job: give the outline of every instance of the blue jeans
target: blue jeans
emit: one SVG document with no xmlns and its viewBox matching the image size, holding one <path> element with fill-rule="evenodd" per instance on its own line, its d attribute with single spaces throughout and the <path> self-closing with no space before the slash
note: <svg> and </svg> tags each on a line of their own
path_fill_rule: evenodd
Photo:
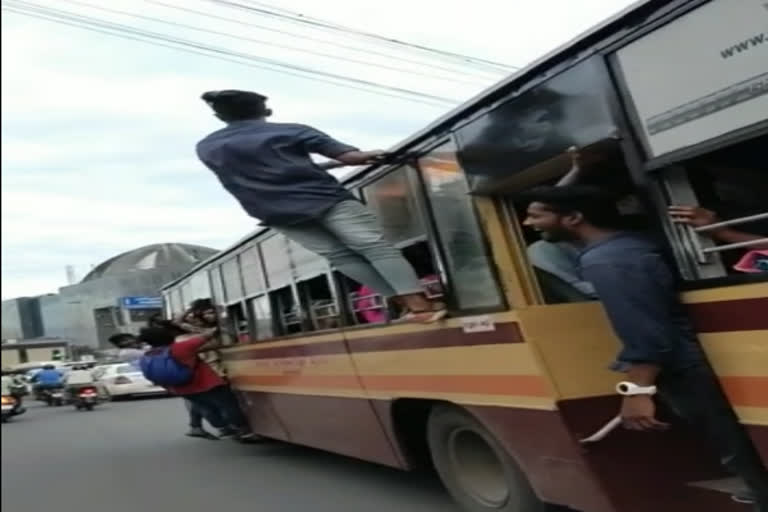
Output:
<svg viewBox="0 0 768 512">
<path fill-rule="evenodd" d="M 375 216 L 366 206 L 356 200 L 346 200 L 337 204 L 318 219 L 289 226 L 275 226 L 275 229 L 307 249 L 325 258 L 340 272 L 387 298 L 395 296 L 423 293 L 423 288 L 415 271 L 399 250 L 386 240 Z"/>
<path fill-rule="evenodd" d="M 723 391 L 713 371 L 707 365 L 688 369 L 672 375 L 662 374 L 657 382 L 660 399 L 676 413 L 691 424 L 695 428 L 701 429 L 718 451 L 723 465 L 733 474 L 742 478 L 757 500 L 756 511 L 768 512 L 768 472 L 743 426 L 739 421 Z"/>
<path fill-rule="evenodd" d="M 192 428 L 203 428 L 203 419 L 207 420 L 209 424 L 215 427 L 218 425 L 226 424 L 216 409 L 205 408 L 199 405 L 193 403 L 189 400 L 185 398 L 184 402 L 189 414 L 189 426 Z"/>
<path fill-rule="evenodd" d="M 197 408 L 214 427 L 220 429 L 228 427 L 233 427 L 237 429 L 249 429 L 248 423 L 232 390 L 227 386 L 222 385 L 202 393 L 183 396 L 192 404 L 193 408 Z M 213 414 L 206 414 L 202 411 L 213 411 Z"/>
</svg>

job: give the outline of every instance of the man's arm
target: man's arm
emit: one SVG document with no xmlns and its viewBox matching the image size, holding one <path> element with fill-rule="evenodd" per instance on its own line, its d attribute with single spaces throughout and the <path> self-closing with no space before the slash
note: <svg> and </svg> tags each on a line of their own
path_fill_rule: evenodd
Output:
<svg viewBox="0 0 768 512">
<path fill-rule="evenodd" d="M 190 366 L 197 362 L 197 355 L 200 351 L 209 350 L 206 345 L 212 340 L 216 332 L 215 328 L 208 331 L 208 332 L 191 335 L 182 340 L 175 342 L 170 348 L 172 356 L 181 362 Z"/>
<path fill-rule="evenodd" d="M 659 255 L 648 255 L 638 261 L 632 261 L 586 264 L 582 269 L 584 279 L 592 283 L 616 334 L 622 343 L 623 347 L 618 358 L 621 362 L 631 364 L 647 364 L 659 366 L 663 365 L 672 351 L 677 338 L 672 321 L 670 308 L 676 299 L 673 276 Z"/>
<path fill-rule="evenodd" d="M 322 155 L 336 161 L 320 164 L 320 168 L 330 169 L 347 165 L 360 165 L 373 162 L 377 158 L 385 154 L 384 152 L 379 150 L 367 151 L 361 151 L 355 147 L 341 142 L 320 131 L 310 127 L 303 127 L 299 135 L 306 150 L 310 153 L 314 153 Z"/>
<path fill-rule="evenodd" d="M 584 278 L 592 283 L 603 304 L 608 317 L 623 346 L 618 359 L 628 365 L 627 380 L 641 386 L 652 386 L 674 347 L 677 335 L 672 325 L 669 308 L 676 299 L 673 276 L 660 256 L 650 255 L 643 260 L 617 263 L 601 263 L 584 266 Z M 647 430 L 664 429 L 667 425 L 655 419 L 655 405 L 651 396 L 646 395 L 624 397 L 621 414 L 625 427 L 635 430 Z"/>
</svg>

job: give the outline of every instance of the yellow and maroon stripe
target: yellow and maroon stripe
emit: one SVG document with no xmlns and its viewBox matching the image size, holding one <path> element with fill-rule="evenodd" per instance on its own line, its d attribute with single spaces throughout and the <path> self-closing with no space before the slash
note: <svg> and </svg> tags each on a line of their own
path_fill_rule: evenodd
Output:
<svg viewBox="0 0 768 512">
<path fill-rule="evenodd" d="M 235 387 L 242 390 L 316 395 L 389 399 L 400 397 L 437 398 L 466 403 L 517 406 L 550 409 L 554 407 L 553 391 L 545 377 L 540 374 L 530 347 L 525 344 L 517 322 L 501 321 L 494 331 L 468 334 L 452 319 L 447 327 L 407 326 L 355 330 L 337 334 L 274 342 L 230 349 L 224 355 Z"/>
</svg>

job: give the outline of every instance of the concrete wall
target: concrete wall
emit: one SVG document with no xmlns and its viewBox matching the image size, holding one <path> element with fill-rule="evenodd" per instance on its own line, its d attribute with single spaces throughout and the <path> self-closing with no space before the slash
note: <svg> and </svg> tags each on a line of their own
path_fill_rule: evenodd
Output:
<svg viewBox="0 0 768 512">
<path fill-rule="evenodd" d="M 2 339 L 23 339 L 22 324 L 20 314 L 18 299 L 13 299 L 11 300 L 2 301 L 2 309 L 1 311 L 2 317 L 0 330 Z"/>
<path fill-rule="evenodd" d="M 10 349 L 3 349 L 1 352 L 1 362 L 2 368 L 7 368 L 15 365 L 21 363 L 21 358 L 18 350 Z"/>
<path fill-rule="evenodd" d="M 14 339 L 21 340 L 42 337 L 44 333 L 38 297 L 22 297 L 14 299 L 2 301 L 1 339 Z"/>
</svg>

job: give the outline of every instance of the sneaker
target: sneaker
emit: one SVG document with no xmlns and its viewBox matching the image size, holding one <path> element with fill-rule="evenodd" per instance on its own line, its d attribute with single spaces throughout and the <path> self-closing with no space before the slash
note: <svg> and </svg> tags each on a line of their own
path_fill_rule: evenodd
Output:
<svg viewBox="0 0 768 512">
<path fill-rule="evenodd" d="M 218 440 L 219 438 L 207 431 L 201 427 L 192 427 L 186 434 L 186 436 L 196 438 L 211 440 Z"/>
</svg>

